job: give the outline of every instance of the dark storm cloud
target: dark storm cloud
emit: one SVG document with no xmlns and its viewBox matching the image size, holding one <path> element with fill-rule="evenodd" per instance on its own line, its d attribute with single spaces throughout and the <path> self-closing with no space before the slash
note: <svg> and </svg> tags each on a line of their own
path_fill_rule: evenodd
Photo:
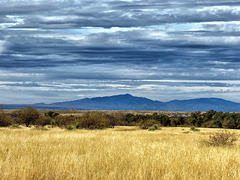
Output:
<svg viewBox="0 0 240 180">
<path fill-rule="evenodd" d="M 9 3 L 0 7 L 0 14 L 5 15 L 17 15 L 24 19 L 24 23 L 15 25 L 14 27 L 34 28 L 55 29 L 71 28 L 92 27 L 103 27 L 107 28 L 114 27 L 134 27 L 154 25 L 169 23 L 209 22 L 214 21 L 235 21 L 239 20 L 239 11 L 235 9 L 234 7 L 239 5 L 239 2 L 220 1 L 212 3 L 201 1 L 202 2 L 188 1 L 167 1 L 163 3 L 159 3 L 158 1 L 147 1 L 149 2 L 139 1 L 126 2 L 120 1 L 80 1 L 82 2 L 74 1 L 60 1 L 56 2 L 52 1 L 41 1 L 37 3 L 32 2 L 22 3 L 13 2 L 15 3 Z M 230 4 L 234 8 L 226 8 L 226 4 L 229 7 Z M 222 8 L 213 8 L 216 6 L 224 7 Z M 204 9 L 205 6 L 211 9 Z"/>
</svg>

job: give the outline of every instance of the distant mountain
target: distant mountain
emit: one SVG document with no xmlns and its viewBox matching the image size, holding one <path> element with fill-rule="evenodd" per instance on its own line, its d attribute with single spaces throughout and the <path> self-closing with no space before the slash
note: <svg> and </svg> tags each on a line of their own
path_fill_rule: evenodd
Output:
<svg viewBox="0 0 240 180">
<path fill-rule="evenodd" d="M 230 112 L 240 112 L 240 103 L 237 103 L 217 98 L 204 98 L 185 100 L 176 100 L 168 102 L 154 101 L 150 99 L 142 97 L 136 97 L 129 94 L 125 94 L 121 95 L 109 96 L 102 97 L 88 98 L 72 101 L 58 102 L 49 104 L 39 103 L 31 105 L 39 109 L 53 109 L 51 110 L 57 109 L 62 110 L 72 108 L 70 109 L 85 110 L 139 110 L 160 111 L 187 111 L 191 112 L 196 111 L 207 111 L 213 109 L 217 111 Z M 4 105 L 4 108 L 9 109 L 15 109 L 28 106 L 27 104 L 20 105 L 14 104 L 16 105 Z"/>
<path fill-rule="evenodd" d="M 161 107 L 162 103 L 162 102 L 158 101 L 154 101 L 146 98 L 140 97 L 135 97 L 129 94 L 123 94 L 125 95 L 120 95 L 101 97 L 91 98 L 87 98 L 79 100 L 62 102 L 59 102 L 51 104 L 53 106 L 65 107 L 72 108 L 81 109 L 102 110 L 157 110 L 160 105 Z"/>
</svg>

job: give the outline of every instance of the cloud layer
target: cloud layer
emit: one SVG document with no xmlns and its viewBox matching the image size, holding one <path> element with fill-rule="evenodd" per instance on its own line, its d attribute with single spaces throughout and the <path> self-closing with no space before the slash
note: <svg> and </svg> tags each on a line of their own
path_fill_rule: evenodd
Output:
<svg viewBox="0 0 240 180">
<path fill-rule="evenodd" d="M 79 1 L 75 0 L 39 0 L 28 1 L 2 0 L 0 4 L 0 87 L 1 103 L 18 103 L 51 102 L 76 99 L 86 97 L 100 96 L 124 93 L 131 93 L 135 95 L 165 101 L 176 99 L 186 99 L 200 97 L 219 97 L 239 102 L 236 98 L 240 91 L 240 44 L 240 1 L 221 0 L 217 1 L 169 0 L 160 2 L 156 0 L 143 1 L 139 0 L 124 0 L 120 1 L 106 0 L 102 1 L 90 0 Z"/>
</svg>

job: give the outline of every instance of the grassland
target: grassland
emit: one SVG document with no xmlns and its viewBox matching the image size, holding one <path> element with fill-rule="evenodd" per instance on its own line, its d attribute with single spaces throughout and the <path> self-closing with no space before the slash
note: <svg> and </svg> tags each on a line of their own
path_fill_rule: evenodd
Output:
<svg viewBox="0 0 240 180">
<path fill-rule="evenodd" d="M 178 128 L 166 127 L 161 130 L 153 132 L 139 129 L 136 127 L 115 127 L 117 128 L 102 130 L 78 130 L 68 131 L 63 129 L 55 128 L 45 131 L 32 128 L 10 129 L 12 128 L 0 128 L 0 179 L 8 180 L 17 179 L 81 179 L 85 180 L 94 179 L 114 179 L 118 180 L 127 179 L 147 180 L 152 179 L 175 179 L 179 180 L 184 179 L 188 180 L 195 179 L 205 180 L 208 179 L 215 180 L 224 179 L 228 180 L 231 179 L 235 180 L 240 179 L 240 145 L 239 140 L 234 146 L 220 147 L 214 147 L 205 145 L 200 142 L 208 137 L 208 135 L 221 130 L 219 129 L 209 129 L 201 128 L 201 131 L 194 132 L 187 128 L 176 127 Z M 240 132 L 236 130 L 228 130 L 236 132 L 240 136 Z"/>
</svg>

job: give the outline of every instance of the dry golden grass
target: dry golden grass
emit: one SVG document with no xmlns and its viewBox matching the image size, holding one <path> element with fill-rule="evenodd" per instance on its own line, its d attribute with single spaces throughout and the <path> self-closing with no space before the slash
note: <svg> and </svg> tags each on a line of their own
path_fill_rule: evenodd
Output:
<svg viewBox="0 0 240 180">
<path fill-rule="evenodd" d="M 0 128 L 0 179 L 8 180 L 17 179 L 81 179 L 85 180 L 96 179 L 114 179 L 118 180 L 127 179 L 145 180 L 154 179 L 154 180 L 165 179 L 189 180 L 194 179 L 212 180 L 217 179 L 235 180 L 240 179 L 240 145 L 238 141 L 236 145 L 227 147 L 212 147 L 201 144 L 201 140 L 207 138 L 209 134 L 218 131 L 217 129 L 203 129 L 202 127 L 200 132 L 193 132 L 186 128 L 164 128 L 160 131 L 151 132 L 146 130 L 141 130 L 134 127 L 117 127 L 113 129 L 101 130 L 79 130 L 69 131 L 55 128 L 48 131 L 35 130 L 32 128 L 13 129 L 7 128 Z M 182 133 L 188 131 L 188 134 Z"/>
</svg>

